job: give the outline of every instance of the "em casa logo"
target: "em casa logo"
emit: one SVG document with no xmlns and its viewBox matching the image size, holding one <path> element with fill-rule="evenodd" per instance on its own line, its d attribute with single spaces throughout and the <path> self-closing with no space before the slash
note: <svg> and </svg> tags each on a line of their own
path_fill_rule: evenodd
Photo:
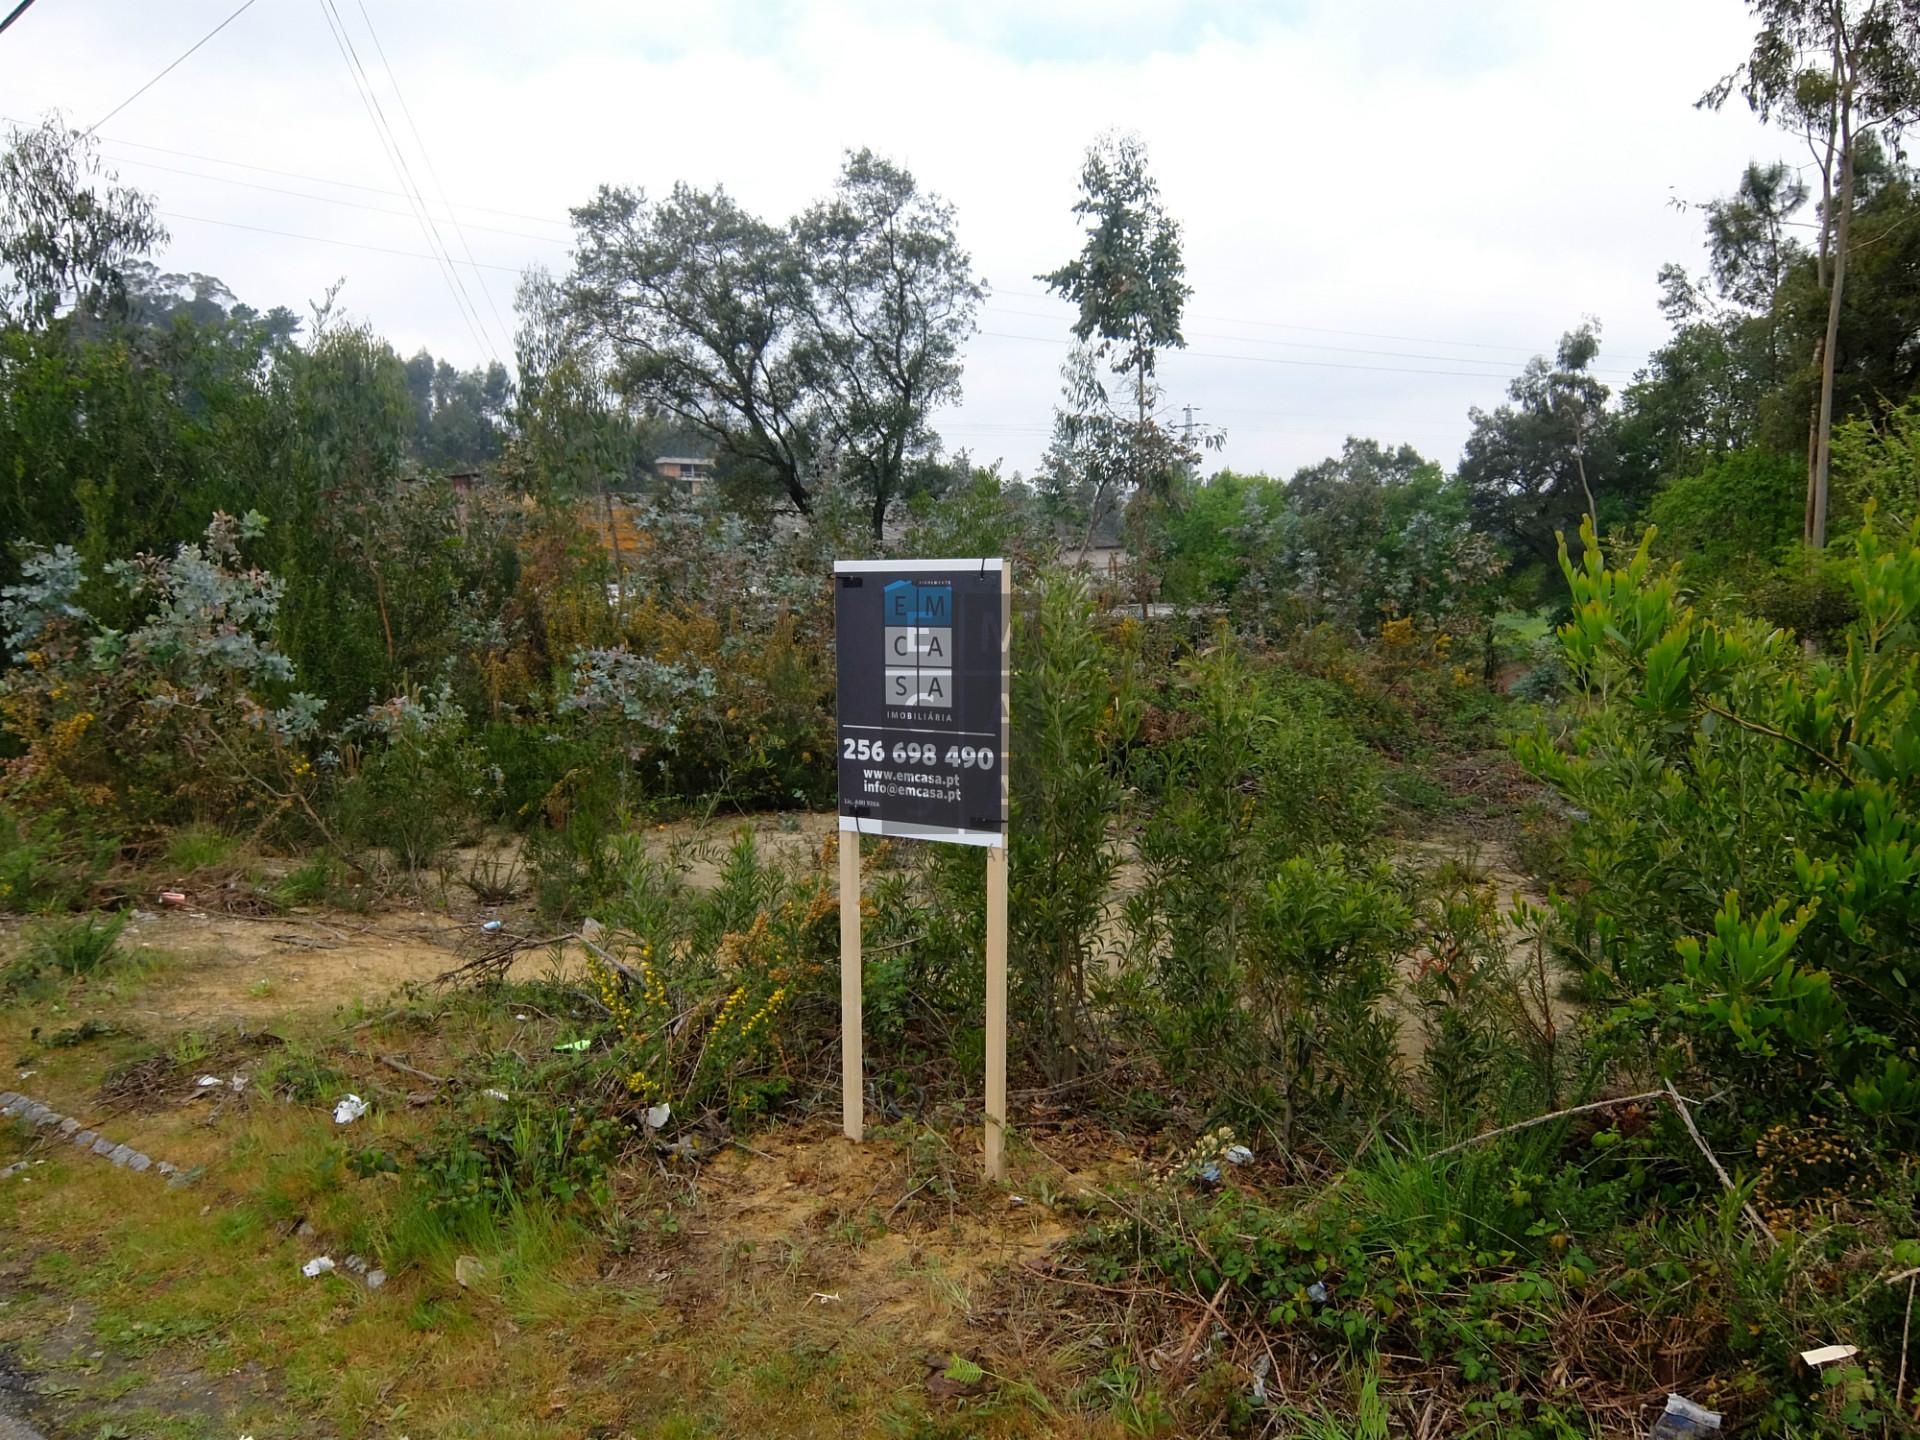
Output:
<svg viewBox="0 0 1920 1440">
<path fill-rule="evenodd" d="M 889 706 L 945 710 L 952 709 L 953 594 L 951 585 L 898 580 L 884 587 L 885 697 Z"/>
</svg>

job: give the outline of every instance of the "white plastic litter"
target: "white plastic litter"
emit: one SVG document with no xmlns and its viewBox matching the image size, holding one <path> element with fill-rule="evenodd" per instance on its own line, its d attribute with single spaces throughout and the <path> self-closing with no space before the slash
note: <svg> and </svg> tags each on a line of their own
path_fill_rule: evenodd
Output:
<svg viewBox="0 0 1920 1440">
<path fill-rule="evenodd" d="M 1253 1152 L 1246 1146 L 1237 1144 L 1228 1147 L 1224 1152 L 1224 1158 L 1236 1166 L 1240 1166 L 1250 1163 L 1253 1158 Z"/>
<path fill-rule="evenodd" d="M 332 1272 L 335 1268 L 335 1263 L 330 1257 L 323 1255 L 312 1258 L 302 1266 L 302 1274 L 308 1278 L 315 1278 L 321 1275 Z"/>
<path fill-rule="evenodd" d="M 334 1111 L 334 1122 L 341 1125 L 354 1122 L 365 1115 L 369 1108 L 367 1102 L 357 1095 L 349 1093 L 338 1102 Z"/>
<path fill-rule="evenodd" d="M 209 1074 L 203 1074 L 197 1078 L 195 1083 L 198 1088 L 205 1089 L 219 1086 L 223 1083 L 219 1077 Z"/>
<path fill-rule="evenodd" d="M 1252 1396 L 1255 1404 L 1264 1405 L 1268 1403 L 1268 1396 L 1266 1382 L 1271 1372 L 1272 1362 L 1270 1357 L 1264 1354 L 1256 1359 L 1252 1367 Z"/>
<path fill-rule="evenodd" d="M 511 1098 L 508 1093 L 496 1088 L 489 1088 L 482 1092 L 485 1097 L 493 1100 L 505 1102 Z"/>
<path fill-rule="evenodd" d="M 1720 1431 L 1723 1416 L 1675 1393 L 1669 1393 L 1663 1413 L 1657 1419 L 1650 1433 L 1650 1440 L 1668 1440 Z"/>
<path fill-rule="evenodd" d="M 670 1118 L 671 1114 L 670 1103 L 662 1102 L 651 1107 L 646 1111 L 644 1119 L 647 1128 L 655 1130 L 663 1128 Z"/>
<path fill-rule="evenodd" d="M 499 932 L 503 927 L 503 921 L 496 919 L 491 919 L 482 923 L 481 928 L 483 932 L 491 934 Z"/>
<path fill-rule="evenodd" d="M 1808 1366 L 1816 1369 L 1838 1361 L 1848 1359 L 1858 1354 L 1858 1347 L 1836 1344 L 1800 1352 L 1800 1359 Z"/>
</svg>

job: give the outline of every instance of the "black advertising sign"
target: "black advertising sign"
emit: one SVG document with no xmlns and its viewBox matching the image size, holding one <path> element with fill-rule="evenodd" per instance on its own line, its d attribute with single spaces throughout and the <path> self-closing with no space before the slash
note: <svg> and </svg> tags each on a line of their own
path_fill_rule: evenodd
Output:
<svg viewBox="0 0 1920 1440">
<path fill-rule="evenodd" d="M 992 846 L 1004 845 L 1007 801 L 1009 571 L 1001 559 L 837 562 L 835 566 L 840 827 L 844 831 Z"/>
</svg>

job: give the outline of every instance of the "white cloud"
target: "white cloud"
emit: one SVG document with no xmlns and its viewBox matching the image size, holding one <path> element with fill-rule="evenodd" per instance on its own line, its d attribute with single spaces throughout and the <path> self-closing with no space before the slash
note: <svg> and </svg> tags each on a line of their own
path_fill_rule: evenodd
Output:
<svg viewBox="0 0 1920 1440">
<path fill-rule="evenodd" d="M 1510 371 L 1588 313 L 1606 323 L 1605 367 L 1629 370 L 1664 332 L 1653 299 L 1658 264 L 1698 256 L 1698 219 L 1669 206 L 1725 191 L 1746 159 L 1787 150 L 1743 113 L 1701 114 L 1692 100 L 1740 56 L 1751 27 L 1736 0 L 1610 5 L 1321 0 L 1274 6 L 1061 0 L 988 0 L 965 7 L 872 0 L 684 5 L 365 0 L 449 195 L 515 215 L 462 211 L 475 258 L 490 265 L 565 264 L 564 212 L 602 183 L 724 182 L 749 205 L 783 215 L 829 186 L 842 148 L 871 143 L 957 203 L 963 235 L 996 293 L 969 356 L 966 404 L 943 425 L 951 442 L 1029 469 L 1043 447 L 1065 342 L 1064 310 L 1030 278 L 1076 248 L 1070 207 L 1081 150 L 1099 130 L 1121 124 L 1146 136 L 1169 208 L 1185 222 L 1191 283 L 1190 352 L 1165 362 L 1168 397 L 1229 428 L 1228 463 L 1282 471 L 1330 452 L 1350 430 L 1455 457 L 1470 405 L 1497 403 L 1504 380 L 1400 371 Z M 317 6 L 264 0 L 105 128 L 110 137 L 392 189 L 395 183 Z M 300 303 L 346 273 L 345 302 L 395 340 L 469 363 L 484 355 L 430 262 L 177 219 L 167 264 L 217 273 L 254 304 Z M 229 0 L 108 4 L 35 7 L 0 43 L 0 92 L 17 118 L 57 105 L 82 124 L 97 119 L 220 19 Z M 426 244 L 398 196 L 324 186 L 119 144 L 108 147 L 171 213 L 416 252 Z M 155 163 L 356 201 L 357 210 L 151 168 Z M 353 3 L 338 4 L 383 92 L 387 82 Z M 513 274 L 481 270 L 495 307 L 508 310 Z"/>
</svg>

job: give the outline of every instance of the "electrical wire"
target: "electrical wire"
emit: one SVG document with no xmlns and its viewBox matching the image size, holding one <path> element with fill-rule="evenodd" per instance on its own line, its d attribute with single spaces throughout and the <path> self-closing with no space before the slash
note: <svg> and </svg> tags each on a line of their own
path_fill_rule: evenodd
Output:
<svg viewBox="0 0 1920 1440">
<path fill-rule="evenodd" d="M 1240 316 L 1233 317 L 1193 313 L 1194 319 L 1262 328 L 1289 330 L 1311 333 L 1477 349 L 1511 351 L 1531 356 L 1542 352 L 1540 346 L 1447 339 L 1304 325 L 1256 319 Z M 996 288 L 993 293 L 1033 299 L 1060 300 L 1055 294 Z M 1644 349 L 1636 349 L 1631 353 L 1651 353 Z"/>
<path fill-rule="evenodd" d="M 1377 366 L 1328 361 L 1315 361 L 1277 357 L 1240 355 L 1187 349 L 1175 353 L 1185 356 L 1248 363 L 1382 373 L 1431 375 L 1464 378 L 1512 380 L 1517 371 L 1459 371 L 1390 366 Z M 975 333 L 985 337 L 1058 345 L 1059 337 L 1044 337 L 993 331 L 983 329 Z"/>
<path fill-rule="evenodd" d="M 415 218 L 412 211 L 398 211 L 360 201 L 328 196 L 180 167 L 134 157 L 108 153 L 108 158 L 117 163 L 138 165 L 144 168 L 301 199 L 400 218 Z M 565 242 L 557 237 L 539 235 L 529 232 L 469 222 L 467 227 L 478 231 L 529 240 L 542 244 L 564 247 Z M 396 195 L 401 193 L 378 189 L 375 193 Z"/>
<path fill-rule="evenodd" d="M 4 19 L 0 19 L 0 33 L 4 33 L 9 28 L 21 17 L 34 2 L 34 0 L 19 0 L 18 4 L 8 13 Z"/>
<path fill-rule="evenodd" d="M 1504 364 L 1508 362 L 1478 357 L 1459 357 L 1421 353 L 1380 350 L 1310 342 L 1290 341 L 1190 330 L 1187 334 L 1197 338 L 1218 340 L 1241 344 L 1312 350 L 1386 358 L 1417 359 L 1452 364 Z M 1034 319 L 1055 320 L 1061 317 L 1036 312 L 1007 309 L 989 303 L 983 307 L 988 312 Z M 1632 376 L 1635 370 L 1616 367 L 1589 367 L 1590 373 Z"/>
<path fill-rule="evenodd" d="M 259 165 L 112 136 L 101 136 L 102 140 L 110 144 L 145 150 L 208 163 L 369 193 L 406 198 L 405 191 Z M 571 230 L 568 222 L 554 220 L 550 217 L 462 202 L 458 208 L 549 225 L 562 230 Z M 0 120 L 19 125 L 30 123 L 9 116 L 0 116 Z"/>
<path fill-rule="evenodd" d="M 483 327 L 444 246 L 420 196 L 369 79 L 332 0 L 319 0 L 320 6 L 383 149 L 399 183 L 407 190 L 409 205 L 417 210 L 415 217 L 447 284 L 464 321 L 478 348 L 488 351 L 498 361 L 498 352 L 482 332 Z"/>
<path fill-rule="evenodd" d="M 474 257 L 460 221 L 453 211 L 437 169 L 409 107 L 363 0 L 355 0 L 357 6 L 424 162 L 434 182 L 442 204 L 470 263 Z M 476 276 L 476 281 L 483 293 L 503 342 L 512 334 L 501 316 L 493 295 L 483 276 Z"/>
<path fill-rule="evenodd" d="M 239 222 L 164 210 L 155 212 L 169 219 L 212 225 L 310 242 L 385 254 L 432 261 L 438 264 L 447 263 L 438 255 L 373 244 L 305 234 Z M 499 271 L 516 274 L 522 273 L 517 267 L 481 262 L 457 262 L 453 264 L 471 263 L 473 268 Z"/>
<path fill-rule="evenodd" d="M 242 4 L 193 45 L 90 127 L 86 133 L 92 134 L 138 99 L 252 6 L 258 0 L 243 0 Z"/>
</svg>

